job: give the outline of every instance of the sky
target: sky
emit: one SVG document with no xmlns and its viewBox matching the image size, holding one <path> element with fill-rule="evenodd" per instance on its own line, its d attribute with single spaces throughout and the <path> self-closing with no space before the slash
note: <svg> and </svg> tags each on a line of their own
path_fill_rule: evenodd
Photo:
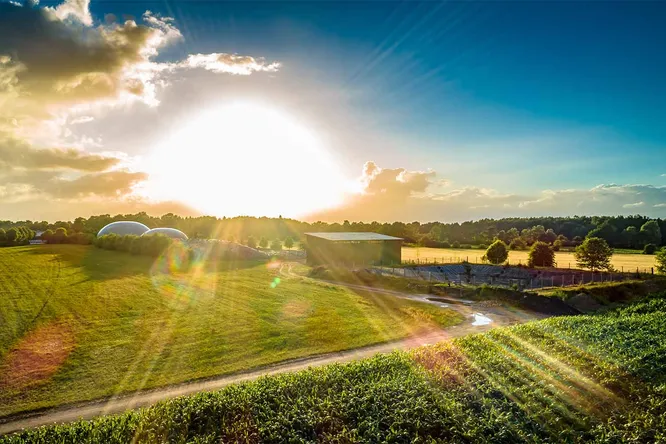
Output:
<svg viewBox="0 0 666 444">
<path fill-rule="evenodd" d="M 454 221 L 507 216 L 637 214 L 666 218 L 666 2 L 389 2 L 122 1 L 0 2 L 0 219 L 63 220 L 95 214 L 145 212 L 152 214 L 285 216 L 309 220 Z"/>
</svg>

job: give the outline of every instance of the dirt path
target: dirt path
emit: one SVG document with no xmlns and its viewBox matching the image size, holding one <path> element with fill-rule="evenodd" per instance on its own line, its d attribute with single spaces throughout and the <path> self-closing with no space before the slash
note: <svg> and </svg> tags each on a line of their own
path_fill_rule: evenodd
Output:
<svg viewBox="0 0 666 444">
<path fill-rule="evenodd" d="M 379 353 L 385 353 L 417 347 L 464 335 L 486 331 L 495 327 L 515 324 L 546 317 L 545 315 L 523 311 L 498 305 L 488 306 L 482 303 L 462 304 L 444 304 L 426 299 L 429 295 L 419 295 L 348 284 L 342 284 L 353 289 L 383 293 L 394 296 L 443 305 L 464 315 L 466 319 L 463 323 L 443 330 L 436 330 L 397 341 L 383 343 L 350 350 L 324 354 L 286 361 L 248 371 L 195 382 L 170 386 L 148 391 L 142 391 L 135 394 L 50 409 L 45 411 L 0 419 L 0 435 L 49 424 L 70 422 L 82 419 L 89 419 L 103 415 L 117 414 L 130 410 L 151 405 L 163 400 L 205 391 L 214 391 L 231 384 L 253 380 L 264 376 L 301 370 L 312 367 L 336 363 L 342 363 L 369 357 Z M 297 277 L 289 268 L 283 271 L 285 275 Z"/>
</svg>

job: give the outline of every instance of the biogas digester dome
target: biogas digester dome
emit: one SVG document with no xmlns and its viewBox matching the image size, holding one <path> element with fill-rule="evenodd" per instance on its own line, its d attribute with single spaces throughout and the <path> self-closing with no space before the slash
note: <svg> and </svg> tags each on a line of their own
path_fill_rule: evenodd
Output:
<svg viewBox="0 0 666 444">
<path fill-rule="evenodd" d="M 147 226 L 141 223 L 133 221 L 118 221 L 106 225 L 98 232 L 97 237 L 109 234 L 115 234 L 120 236 L 129 235 L 134 235 L 141 236 L 150 229 Z"/>
<path fill-rule="evenodd" d="M 150 236 L 158 234 L 161 234 L 173 239 L 187 240 L 188 236 L 180 230 L 172 228 L 156 228 L 145 231 L 141 236 Z"/>
</svg>

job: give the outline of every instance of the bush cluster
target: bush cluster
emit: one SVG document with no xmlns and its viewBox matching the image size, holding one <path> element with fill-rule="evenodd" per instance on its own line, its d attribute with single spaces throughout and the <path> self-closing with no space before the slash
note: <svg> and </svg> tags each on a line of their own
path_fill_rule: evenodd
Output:
<svg viewBox="0 0 666 444">
<path fill-rule="evenodd" d="M 165 235 L 159 234 L 151 236 L 143 236 L 129 235 L 121 236 L 114 234 L 108 234 L 95 238 L 94 245 L 99 248 L 126 252 L 137 255 L 144 255 L 153 257 L 157 257 L 163 254 L 175 241 Z"/>
<path fill-rule="evenodd" d="M 13 227 L 5 231 L 3 228 L 0 228 L 0 246 L 6 246 L 25 245 L 29 243 L 29 241 L 35 237 L 35 232 L 32 230 L 24 226 L 18 227 Z"/>
<path fill-rule="evenodd" d="M 41 238 L 49 244 L 72 244 L 89 245 L 94 242 L 95 236 L 88 233 L 78 232 L 69 234 L 65 228 L 61 227 L 55 230 L 55 232 L 49 229 L 42 233 Z"/>
</svg>

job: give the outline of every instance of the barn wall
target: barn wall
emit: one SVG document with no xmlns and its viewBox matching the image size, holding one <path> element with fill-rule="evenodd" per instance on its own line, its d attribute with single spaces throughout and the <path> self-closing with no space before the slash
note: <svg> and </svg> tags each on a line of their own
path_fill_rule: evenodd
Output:
<svg viewBox="0 0 666 444">
<path fill-rule="evenodd" d="M 335 242 L 312 236 L 308 236 L 306 251 L 308 265 L 314 266 L 321 265 L 350 266 L 362 266 L 380 264 L 390 265 L 400 263 L 401 257 L 401 247 L 402 241 L 367 241 L 345 242 Z"/>
</svg>

